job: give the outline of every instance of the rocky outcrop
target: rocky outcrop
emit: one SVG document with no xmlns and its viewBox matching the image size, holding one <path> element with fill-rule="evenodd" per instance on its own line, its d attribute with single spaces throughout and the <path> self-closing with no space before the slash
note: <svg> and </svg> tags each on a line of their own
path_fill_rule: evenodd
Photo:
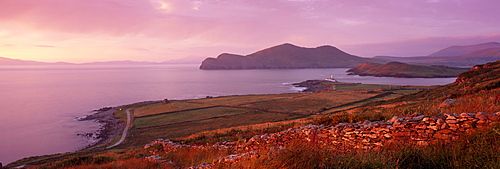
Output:
<svg viewBox="0 0 500 169">
<path fill-rule="evenodd" d="M 213 148 L 235 150 L 236 154 L 216 159 L 211 163 L 206 163 L 190 167 L 193 168 L 212 168 L 216 165 L 220 164 L 229 165 L 245 159 L 259 158 L 258 151 L 265 149 L 275 149 L 278 151 L 296 143 L 307 144 L 313 144 L 322 147 L 341 152 L 347 152 L 359 149 L 369 150 L 379 148 L 391 142 L 400 141 L 411 142 L 423 146 L 439 140 L 450 141 L 458 139 L 461 134 L 473 132 L 475 129 L 488 126 L 494 122 L 500 122 L 500 112 L 492 114 L 487 114 L 483 112 L 476 113 L 444 114 L 433 117 L 429 117 L 415 113 L 409 116 L 399 117 L 395 116 L 391 119 L 387 121 L 367 121 L 355 123 L 340 123 L 335 126 L 309 125 L 296 128 L 292 128 L 281 132 L 255 136 L 251 138 L 243 145 L 238 145 L 233 142 L 224 142 L 210 146 Z M 207 148 L 204 146 L 194 146 L 175 143 L 168 140 L 157 140 L 145 147 L 146 148 L 160 143 L 164 151 L 171 151 L 180 147 Z"/>
<path fill-rule="evenodd" d="M 336 86 L 328 81 L 324 80 L 308 80 L 299 83 L 295 83 L 291 84 L 294 85 L 296 87 L 303 87 L 307 88 L 301 91 L 302 92 L 308 93 L 310 92 L 314 92 L 327 91 L 336 90 Z"/>
</svg>

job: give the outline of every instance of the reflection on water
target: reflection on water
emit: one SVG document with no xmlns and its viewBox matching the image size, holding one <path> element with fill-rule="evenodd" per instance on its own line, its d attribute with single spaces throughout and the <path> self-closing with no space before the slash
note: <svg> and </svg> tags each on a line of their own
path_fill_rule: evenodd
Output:
<svg viewBox="0 0 500 169">
<path fill-rule="evenodd" d="M 197 69 L 198 65 L 161 65 L 139 66 L 95 66 L 72 65 L 68 66 L 4 66 L 0 67 L 0 117 L 0 162 L 5 164 L 23 157 L 73 151 L 84 147 L 89 143 L 85 139 L 75 134 L 93 131 L 99 128 L 98 124 L 91 122 L 76 122 L 75 117 L 89 114 L 91 110 L 107 106 L 114 106 L 150 100 L 200 98 L 211 96 L 246 94 L 262 94 L 295 92 L 299 89 L 292 87 L 291 83 L 312 79 L 323 79 L 332 75 L 341 82 L 353 82 L 379 84 L 408 85 L 441 85 L 453 82 L 456 78 L 428 79 L 408 79 L 349 76 L 344 72 L 348 69 L 302 69 L 258 70 L 216 70 L 206 71 Z"/>
</svg>

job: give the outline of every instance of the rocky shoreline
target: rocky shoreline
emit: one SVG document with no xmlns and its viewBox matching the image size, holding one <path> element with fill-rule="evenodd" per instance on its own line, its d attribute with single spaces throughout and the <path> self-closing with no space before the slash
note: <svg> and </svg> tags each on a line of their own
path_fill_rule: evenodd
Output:
<svg viewBox="0 0 500 169">
<path fill-rule="evenodd" d="M 96 113 L 77 119 L 79 121 L 87 121 L 91 120 L 101 124 L 101 128 L 94 132 L 88 133 L 82 133 L 76 134 L 89 139 L 95 140 L 97 141 L 88 145 L 82 149 L 86 149 L 100 146 L 112 141 L 114 138 L 120 134 L 124 127 L 124 123 L 121 119 L 114 116 L 114 112 L 120 107 L 106 107 L 94 111 Z"/>
<path fill-rule="evenodd" d="M 299 92 L 309 93 L 312 93 L 322 91 L 326 91 L 335 90 L 335 85 L 328 83 L 330 81 L 324 80 L 309 80 L 298 83 L 294 83 L 291 85 L 294 85 L 296 87 L 303 87 L 307 88 Z"/>
</svg>

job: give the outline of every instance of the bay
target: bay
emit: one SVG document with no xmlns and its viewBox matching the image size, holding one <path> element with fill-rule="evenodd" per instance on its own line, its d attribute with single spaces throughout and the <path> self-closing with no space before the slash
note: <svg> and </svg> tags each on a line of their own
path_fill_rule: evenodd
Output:
<svg viewBox="0 0 500 169">
<path fill-rule="evenodd" d="M 380 77 L 365 77 L 346 75 L 346 68 L 323 69 L 283 69 L 261 70 L 199 70 L 197 65 L 170 65 L 131 65 L 127 66 L 91 65 L 30 66 L 0 66 L 0 162 L 6 164 L 24 157 L 76 151 L 91 143 L 85 138 L 76 135 L 80 133 L 92 132 L 100 128 L 99 123 L 75 121 L 75 117 L 87 115 L 102 107 L 123 105 L 142 101 L 161 100 L 167 98 L 171 100 L 201 98 L 209 96 L 256 94 L 271 94 L 297 92 L 301 88 L 295 88 L 290 84 L 311 79 L 324 79 L 332 75 L 341 82 L 352 82 L 370 84 L 410 85 L 441 85 L 452 83 L 456 78 L 419 78 L 411 79 Z"/>
</svg>

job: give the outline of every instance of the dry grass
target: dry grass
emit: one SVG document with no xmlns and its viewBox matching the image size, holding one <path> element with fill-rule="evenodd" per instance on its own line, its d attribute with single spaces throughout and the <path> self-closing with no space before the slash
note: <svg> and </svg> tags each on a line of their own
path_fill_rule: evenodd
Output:
<svg viewBox="0 0 500 169">
<path fill-rule="evenodd" d="M 329 149 L 321 147 L 311 142 L 294 141 L 287 146 L 281 149 L 271 148 L 259 152 L 260 157 L 256 158 L 247 159 L 231 165 L 225 164 L 218 165 L 219 168 L 355 168 L 384 168 L 388 169 L 397 168 L 500 168 L 500 162 L 499 146 L 500 142 L 500 125 L 495 127 L 479 130 L 474 133 L 462 136 L 460 139 L 452 143 L 446 142 L 437 142 L 425 147 L 420 146 L 407 142 L 394 142 L 385 146 L 379 150 L 356 150 L 349 152 L 340 152 L 333 149 Z"/>
<path fill-rule="evenodd" d="M 302 113 L 304 114 L 320 112 L 329 108 L 361 100 L 378 95 L 381 93 L 349 92 L 339 92 L 333 91 L 331 92 L 325 92 L 313 93 L 296 97 L 284 99 L 253 103 L 244 105 L 242 106 L 247 107 L 253 107 L 273 111 L 283 112 Z"/>
<path fill-rule="evenodd" d="M 240 114 L 249 112 L 245 109 L 234 108 L 220 107 L 216 107 L 214 108 L 203 109 L 197 110 L 185 111 L 177 112 L 173 113 L 161 114 L 154 116 L 140 117 L 136 117 L 134 123 L 137 128 L 141 128 L 148 127 L 165 125 L 184 122 L 195 121 L 213 118 L 228 116 Z"/>
<path fill-rule="evenodd" d="M 294 93 L 286 93 L 288 94 L 284 94 L 262 95 L 251 95 L 231 96 L 227 96 L 212 98 L 204 99 L 190 100 L 189 102 L 206 104 L 213 105 L 214 105 L 237 106 L 250 103 L 267 101 L 276 100 L 287 98 L 291 98 L 304 95 L 306 94 Z"/>
<path fill-rule="evenodd" d="M 186 111 L 186 110 L 203 108 L 212 107 L 211 105 L 192 103 L 185 101 L 171 101 L 173 102 L 167 104 L 161 103 L 157 103 L 142 107 L 138 108 L 136 108 L 134 116 L 137 117 L 147 116 L 152 115 L 165 113 L 181 111 Z"/>
</svg>

